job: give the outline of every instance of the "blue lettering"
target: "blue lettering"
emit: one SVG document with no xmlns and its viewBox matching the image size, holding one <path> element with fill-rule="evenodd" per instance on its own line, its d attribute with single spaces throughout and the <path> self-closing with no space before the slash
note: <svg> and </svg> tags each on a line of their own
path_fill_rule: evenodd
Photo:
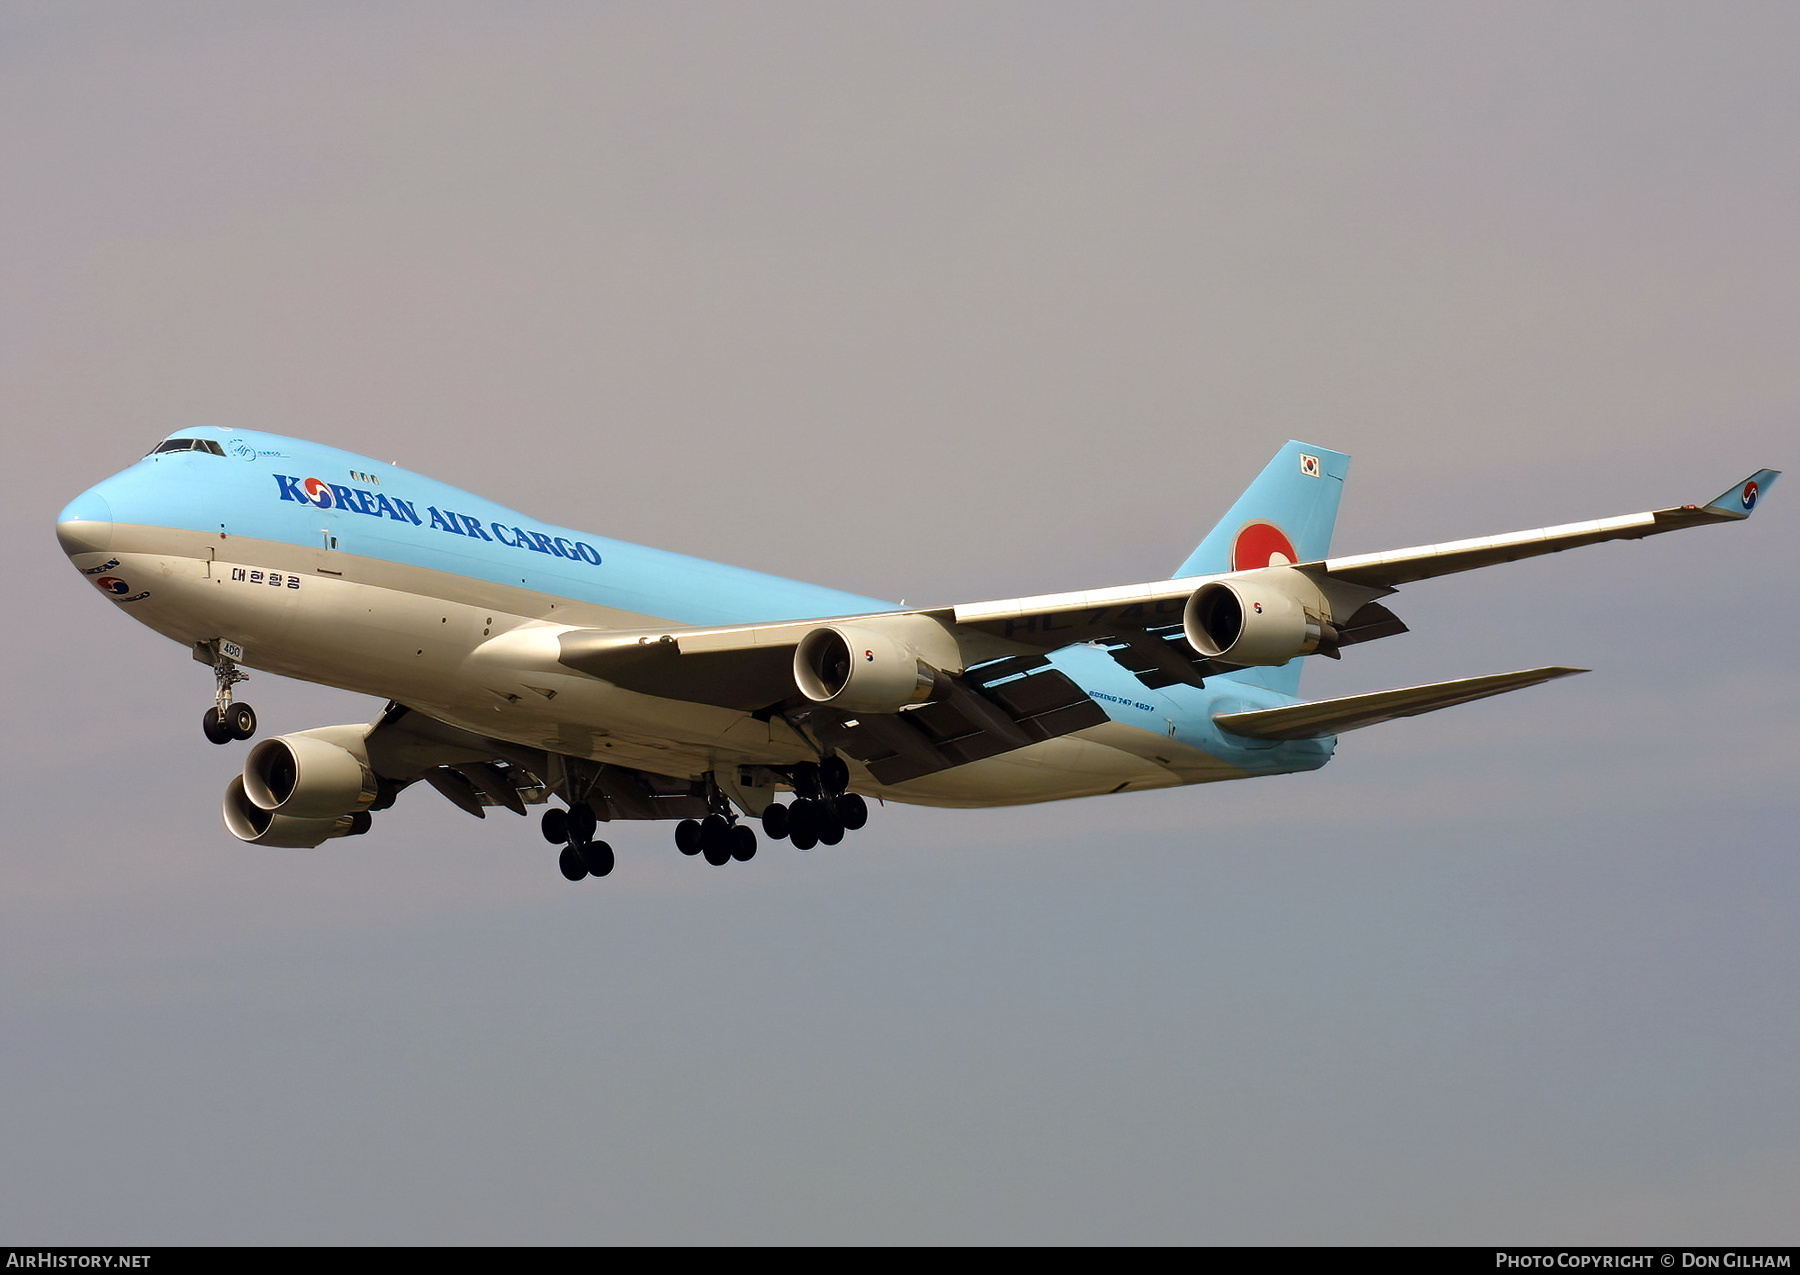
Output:
<svg viewBox="0 0 1800 1275">
<path fill-rule="evenodd" d="M 409 520 L 415 525 L 421 525 L 421 520 L 418 516 L 412 503 L 399 498 L 391 498 L 391 508 L 390 515 L 397 520 Z"/>
<path fill-rule="evenodd" d="M 572 560 L 576 560 L 578 555 L 572 543 L 563 538 L 558 537 L 553 539 L 553 543 L 563 557 Z"/>
<path fill-rule="evenodd" d="M 377 497 L 373 492 L 362 489 L 353 489 L 359 503 L 359 511 L 370 516 L 379 516 L 380 512 L 377 502 Z"/>
<path fill-rule="evenodd" d="M 507 538 L 507 532 L 503 525 L 495 521 L 490 526 L 496 539 L 501 543 L 511 547 L 519 547 L 516 542 Z"/>
<path fill-rule="evenodd" d="M 482 529 L 478 520 L 468 515 L 459 514 L 455 516 L 460 518 L 467 530 L 468 535 L 485 540 L 492 540 Z"/>
<path fill-rule="evenodd" d="M 518 545 L 536 552 L 545 553 L 549 552 L 531 538 L 531 534 L 517 527 L 510 528 L 518 540 Z"/>
<path fill-rule="evenodd" d="M 359 509 L 359 501 L 356 494 L 348 488 L 337 484 L 329 484 L 336 506 L 353 512 Z"/>
<path fill-rule="evenodd" d="M 545 533 L 534 531 L 528 533 L 542 552 L 559 557 L 563 556 L 560 551 Z"/>
<path fill-rule="evenodd" d="M 310 501 L 300 487 L 298 479 L 286 475 L 276 474 L 275 478 L 281 491 L 281 499 L 289 501 L 296 501 L 310 504 Z"/>
<path fill-rule="evenodd" d="M 434 507 L 428 506 L 431 524 L 435 528 L 444 530 L 459 535 L 464 534 L 460 528 L 451 520 L 447 519 Z"/>
<path fill-rule="evenodd" d="M 585 542 L 577 542 L 575 546 L 577 552 L 581 558 L 594 565 L 601 565 L 602 559 L 598 552 Z"/>
</svg>

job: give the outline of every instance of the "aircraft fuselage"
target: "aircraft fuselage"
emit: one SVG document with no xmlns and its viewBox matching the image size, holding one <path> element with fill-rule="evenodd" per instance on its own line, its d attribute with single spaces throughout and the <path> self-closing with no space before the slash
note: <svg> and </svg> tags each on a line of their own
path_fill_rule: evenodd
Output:
<svg viewBox="0 0 1800 1275">
<path fill-rule="evenodd" d="M 895 611 L 887 602 L 544 524 L 469 493 L 373 459 L 297 440 L 243 431 L 195 428 L 181 435 L 207 447 L 154 454 L 77 497 L 59 517 L 58 536 L 75 566 L 132 617 L 188 648 L 225 642 L 242 666 L 389 699 L 471 732 L 549 751 L 676 777 L 699 777 L 731 765 L 789 765 L 818 756 L 815 744 L 786 719 L 640 693 L 561 664 L 557 636 L 571 629 L 620 630 L 816 619 Z M 856 768 L 852 788 L 891 800 L 958 807 L 1013 804 L 1318 768 L 1330 758 L 1334 740 L 1258 741 L 1230 737 L 1213 725 L 1213 714 L 1274 707 L 1294 700 L 1237 675 L 1151 690 L 1100 649 L 1077 644 L 1052 652 L 1049 660 L 1104 710 L 1107 721 L 1066 735 L 892 785 Z"/>
</svg>

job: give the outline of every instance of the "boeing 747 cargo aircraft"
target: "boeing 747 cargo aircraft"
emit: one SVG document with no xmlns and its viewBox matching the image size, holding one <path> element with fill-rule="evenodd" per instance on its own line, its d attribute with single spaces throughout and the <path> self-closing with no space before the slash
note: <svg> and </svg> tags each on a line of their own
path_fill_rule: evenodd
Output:
<svg viewBox="0 0 1800 1275">
<path fill-rule="evenodd" d="M 1406 630 L 1382 599 L 1416 581 L 1580 546 L 1747 518 L 1778 475 L 1763 469 L 1710 502 L 1445 544 L 1334 558 L 1328 553 L 1349 457 L 1290 441 L 1168 580 L 917 609 L 552 526 L 390 464 L 310 442 L 241 430 L 194 428 L 169 437 L 138 463 L 81 494 L 60 513 L 56 535 L 72 563 L 118 608 L 185 647 L 214 673 L 216 692 L 201 725 L 215 744 L 252 738 L 257 717 L 233 692 L 254 668 L 386 699 L 374 722 L 310 729 L 257 742 L 224 795 L 224 825 L 243 842 L 305 849 L 366 831 L 420 780 L 472 815 L 544 806 L 539 824 L 569 880 L 610 873 L 615 857 L 599 826 L 625 820 L 674 820 L 678 848 L 717 865 L 754 858 L 761 833 L 803 849 L 835 844 L 868 820 L 867 797 L 956 808 L 1016 804 L 1311 770 L 1328 762 L 1340 733 L 1501 693 L 1582 671 L 1551 666 L 1308 703 L 1297 697 L 1302 661 Z"/>
</svg>

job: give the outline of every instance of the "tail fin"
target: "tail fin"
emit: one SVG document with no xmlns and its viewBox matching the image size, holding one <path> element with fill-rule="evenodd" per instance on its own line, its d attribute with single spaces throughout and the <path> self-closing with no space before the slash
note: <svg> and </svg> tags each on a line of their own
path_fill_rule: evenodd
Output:
<svg viewBox="0 0 1800 1275">
<path fill-rule="evenodd" d="M 1292 440 L 1280 450 L 1227 513 L 1173 575 L 1178 578 L 1262 567 L 1274 563 L 1318 561 L 1327 557 L 1350 458 L 1345 454 Z M 1280 667 L 1251 669 L 1231 676 L 1290 695 L 1297 695 L 1301 665 L 1298 659 Z"/>
<path fill-rule="evenodd" d="M 1296 441 L 1287 443 L 1175 573 L 1173 578 L 1220 573 L 1269 565 L 1272 554 L 1278 553 L 1292 562 L 1316 561 L 1327 557 L 1350 456 Z"/>
</svg>

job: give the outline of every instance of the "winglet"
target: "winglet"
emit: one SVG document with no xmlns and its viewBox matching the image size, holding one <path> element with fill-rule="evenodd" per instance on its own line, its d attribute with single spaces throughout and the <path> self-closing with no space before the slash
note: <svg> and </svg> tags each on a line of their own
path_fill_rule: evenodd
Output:
<svg viewBox="0 0 1800 1275">
<path fill-rule="evenodd" d="M 1760 497 L 1773 486 L 1781 471 L 1762 469 L 1720 495 L 1705 507 L 1709 511 L 1735 518 L 1747 518 L 1753 511 Z"/>
</svg>

